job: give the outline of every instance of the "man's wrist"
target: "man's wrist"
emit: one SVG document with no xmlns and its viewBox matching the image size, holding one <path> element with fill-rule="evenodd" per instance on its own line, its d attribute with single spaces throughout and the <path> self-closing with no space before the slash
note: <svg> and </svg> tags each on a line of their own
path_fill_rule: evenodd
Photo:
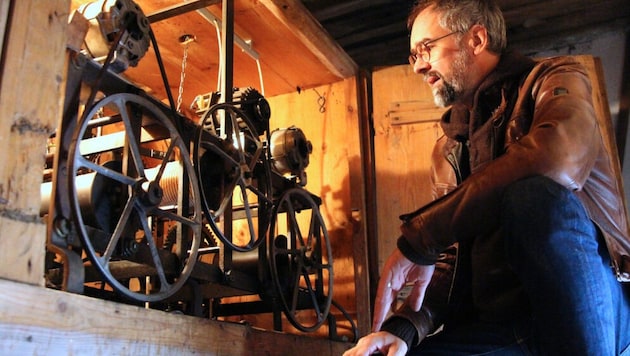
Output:
<svg viewBox="0 0 630 356">
<path fill-rule="evenodd" d="M 392 316 L 384 322 L 384 323 L 379 331 L 385 331 L 394 335 L 398 337 L 404 341 L 407 345 L 409 349 L 413 346 L 417 337 L 417 332 L 413 323 L 409 320 L 405 318 L 394 316 Z"/>
<path fill-rule="evenodd" d="M 406 258 L 415 263 L 421 265 L 431 265 L 435 264 L 437 260 L 437 256 L 435 257 L 428 257 L 423 255 L 419 253 L 413 248 L 409 242 L 404 236 L 400 236 L 397 241 L 397 247 Z"/>
</svg>

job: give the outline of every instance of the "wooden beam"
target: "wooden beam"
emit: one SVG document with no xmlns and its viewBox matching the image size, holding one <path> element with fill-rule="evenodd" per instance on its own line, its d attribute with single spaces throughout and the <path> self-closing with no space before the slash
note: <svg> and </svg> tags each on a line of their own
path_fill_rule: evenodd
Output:
<svg viewBox="0 0 630 356">
<path fill-rule="evenodd" d="M 374 130 L 372 116 L 373 111 L 371 73 L 366 70 L 360 70 L 357 82 L 357 102 L 359 142 L 358 146 L 360 150 L 359 155 L 362 159 L 353 164 L 360 164 L 359 168 L 351 166 L 353 176 L 359 176 L 363 178 L 358 185 L 361 187 L 361 205 L 363 214 L 360 218 L 361 228 L 360 233 L 356 234 L 353 240 L 353 252 L 356 296 L 357 324 L 360 337 L 366 335 L 371 332 L 372 316 L 372 309 L 379 272 L 378 267 L 376 224 L 377 218 L 375 192 L 376 183 L 375 178 L 374 153 Z"/>
<path fill-rule="evenodd" d="M 624 8 L 627 3 L 623 0 L 601 0 L 603 1 L 585 3 L 577 1 L 575 6 L 567 7 L 566 11 L 549 11 L 549 1 L 512 9 L 504 12 L 505 20 L 508 27 L 508 43 L 531 43 L 535 45 L 545 38 L 552 42 L 560 37 L 573 37 L 574 42 L 584 42 L 584 38 L 593 38 L 588 32 L 592 32 L 597 29 L 609 29 L 623 26 L 627 21 L 623 11 L 618 10 Z M 608 19 L 603 24 L 601 19 Z"/>
<path fill-rule="evenodd" d="M 2 54 L 3 44 L 5 36 L 7 29 L 9 14 L 10 7 L 11 1 L 4 1 L 0 3 L 0 63 L 2 63 Z M 1 74 L 0 79 L 1 81 Z"/>
<path fill-rule="evenodd" d="M 27 283 L 43 285 L 46 226 L 39 217 L 40 203 L 40 190 L 45 162 L 47 139 L 55 129 L 61 113 L 61 100 L 64 87 L 66 32 L 70 0 L 53 0 L 44 2 L 37 0 L 13 0 L 11 6 L 3 51 L 2 73 L 0 87 L 0 151 L 8 153 L 3 161 L 3 168 L 0 172 L 0 257 L 0 277 Z"/>
<path fill-rule="evenodd" d="M 357 65 L 312 15 L 304 5 L 298 0 L 260 0 L 260 3 L 267 7 L 270 12 L 289 28 L 296 29 L 297 35 L 300 39 L 318 58 L 330 72 L 340 78 L 347 78 L 356 75 L 358 69 Z"/>
<path fill-rule="evenodd" d="M 196 317 L 174 314 L 96 299 L 84 296 L 4 280 L 0 280 L 0 340 L 0 349 L 12 354 L 67 354 L 82 355 L 86 354 L 149 355 L 182 355 L 186 354 L 207 355 L 250 355 L 254 354 L 275 355 L 340 355 L 352 345 L 312 337 L 259 330 L 244 324 L 222 322 Z"/>
<path fill-rule="evenodd" d="M 396 5 L 390 0 L 373 0 L 369 1 L 359 0 L 353 0 L 351 1 L 343 1 L 333 5 L 327 5 L 321 10 L 313 11 L 315 16 L 319 21 L 324 22 L 331 20 L 342 18 L 347 18 L 355 13 L 360 12 L 362 13 L 376 7 L 386 6 L 391 7 Z M 317 4 L 313 5 L 317 7 Z M 410 5 L 404 5 L 408 7 Z"/>
<path fill-rule="evenodd" d="M 209 6 L 217 4 L 221 2 L 221 0 L 198 0 L 181 4 L 177 4 L 150 14 L 146 16 L 150 23 L 154 23 L 160 21 L 183 14 L 189 12 L 193 11 Z"/>
</svg>

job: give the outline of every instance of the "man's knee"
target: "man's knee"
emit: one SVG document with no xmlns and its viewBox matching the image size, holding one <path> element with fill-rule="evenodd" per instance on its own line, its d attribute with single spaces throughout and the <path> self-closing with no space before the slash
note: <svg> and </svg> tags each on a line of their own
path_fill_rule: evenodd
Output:
<svg viewBox="0 0 630 356">
<path fill-rule="evenodd" d="M 501 223 L 505 234 L 507 247 L 517 250 L 529 245 L 534 244 L 544 248 L 558 248 L 557 239 L 580 234 L 594 235 L 595 229 L 584 207 L 576 194 L 549 178 L 542 176 L 536 176 L 515 182 L 506 188 L 502 201 L 501 212 Z"/>
<path fill-rule="evenodd" d="M 571 191 L 548 177 L 542 176 L 533 176 L 512 183 L 505 189 L 502 200 L 502 212 L 509 214 L 517 214 L 521 217 L 523 213 L 539 213 L 544 215 L 545 210 L 560 208 L 566 208 L 566 204 L 571 203 L 581 205 L 578 199 Z"/>
</svg>

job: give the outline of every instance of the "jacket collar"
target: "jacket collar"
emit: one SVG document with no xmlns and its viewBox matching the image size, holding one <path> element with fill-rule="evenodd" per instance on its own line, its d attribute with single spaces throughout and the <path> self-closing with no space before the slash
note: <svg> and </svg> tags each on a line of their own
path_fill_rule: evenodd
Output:
<svg viewBox="0 0 630 356">
<path fill-rule="evenodd" d="M 506 99 L 506 92 L 514 85 L 519 83 L 515 78 L 520 78 L 534 67 L 534 60 L 514 52 L 508 52 L 503 54 L 496 68 L 484 79 L 474 95 L 473 107 L 471 111 L 465 105 L 455 104 L 443 115 L 441 122 L 442 127 L 446 135 L 451 138 L 463 142 L 467 140 L 471 133 L 493 116 L 500 109 L 505 109 Z"/>
</svg>

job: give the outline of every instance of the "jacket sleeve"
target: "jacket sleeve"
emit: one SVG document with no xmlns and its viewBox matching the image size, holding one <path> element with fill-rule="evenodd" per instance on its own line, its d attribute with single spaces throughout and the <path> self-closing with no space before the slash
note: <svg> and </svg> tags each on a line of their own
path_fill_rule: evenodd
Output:
<svg viewBox="0 0 630 356">
<path fill-rule="evenodd" d="M 424 302 L 420 311 L 416 312 L 405 302 L 383 325 L 381 330 L 387 331 L 405 340 L 409 348 L 419 344 L 426 336 L 431 334 L 437 330 L 443 323 L 446 318 L 449 302 L 450 304 L 451 291 L 456 261 L 457 249 L 457 243 L 448 248 L 439 256 L 432 279 L 427 289 Z"/>
<path fill-rule="evenodd" d="M 476 171 L 454 190 L 414 212 L 403 216 L 402 233 L 398 245 L 404 255 L 416 263 L 427 264 L 435 263 L 440 253 L 451 244 L 493 231 L 498 227 L 499 207 L 502 193 L 507 185 L 522 178 L 538 175 L 546 176 L 572 190 L 580 190 L 588 177 L 602 146 L 602 141 L 597 124 L 591 97 L 591 88 L 586 71 L 577 62 L 552 60 L 539 63 L 527 77 L 519 89 L 519 99 L 510 118 L 505 153 Z M 530 129 L 526 132 L 517 131 L 523 127 Z"/>
</svg>

